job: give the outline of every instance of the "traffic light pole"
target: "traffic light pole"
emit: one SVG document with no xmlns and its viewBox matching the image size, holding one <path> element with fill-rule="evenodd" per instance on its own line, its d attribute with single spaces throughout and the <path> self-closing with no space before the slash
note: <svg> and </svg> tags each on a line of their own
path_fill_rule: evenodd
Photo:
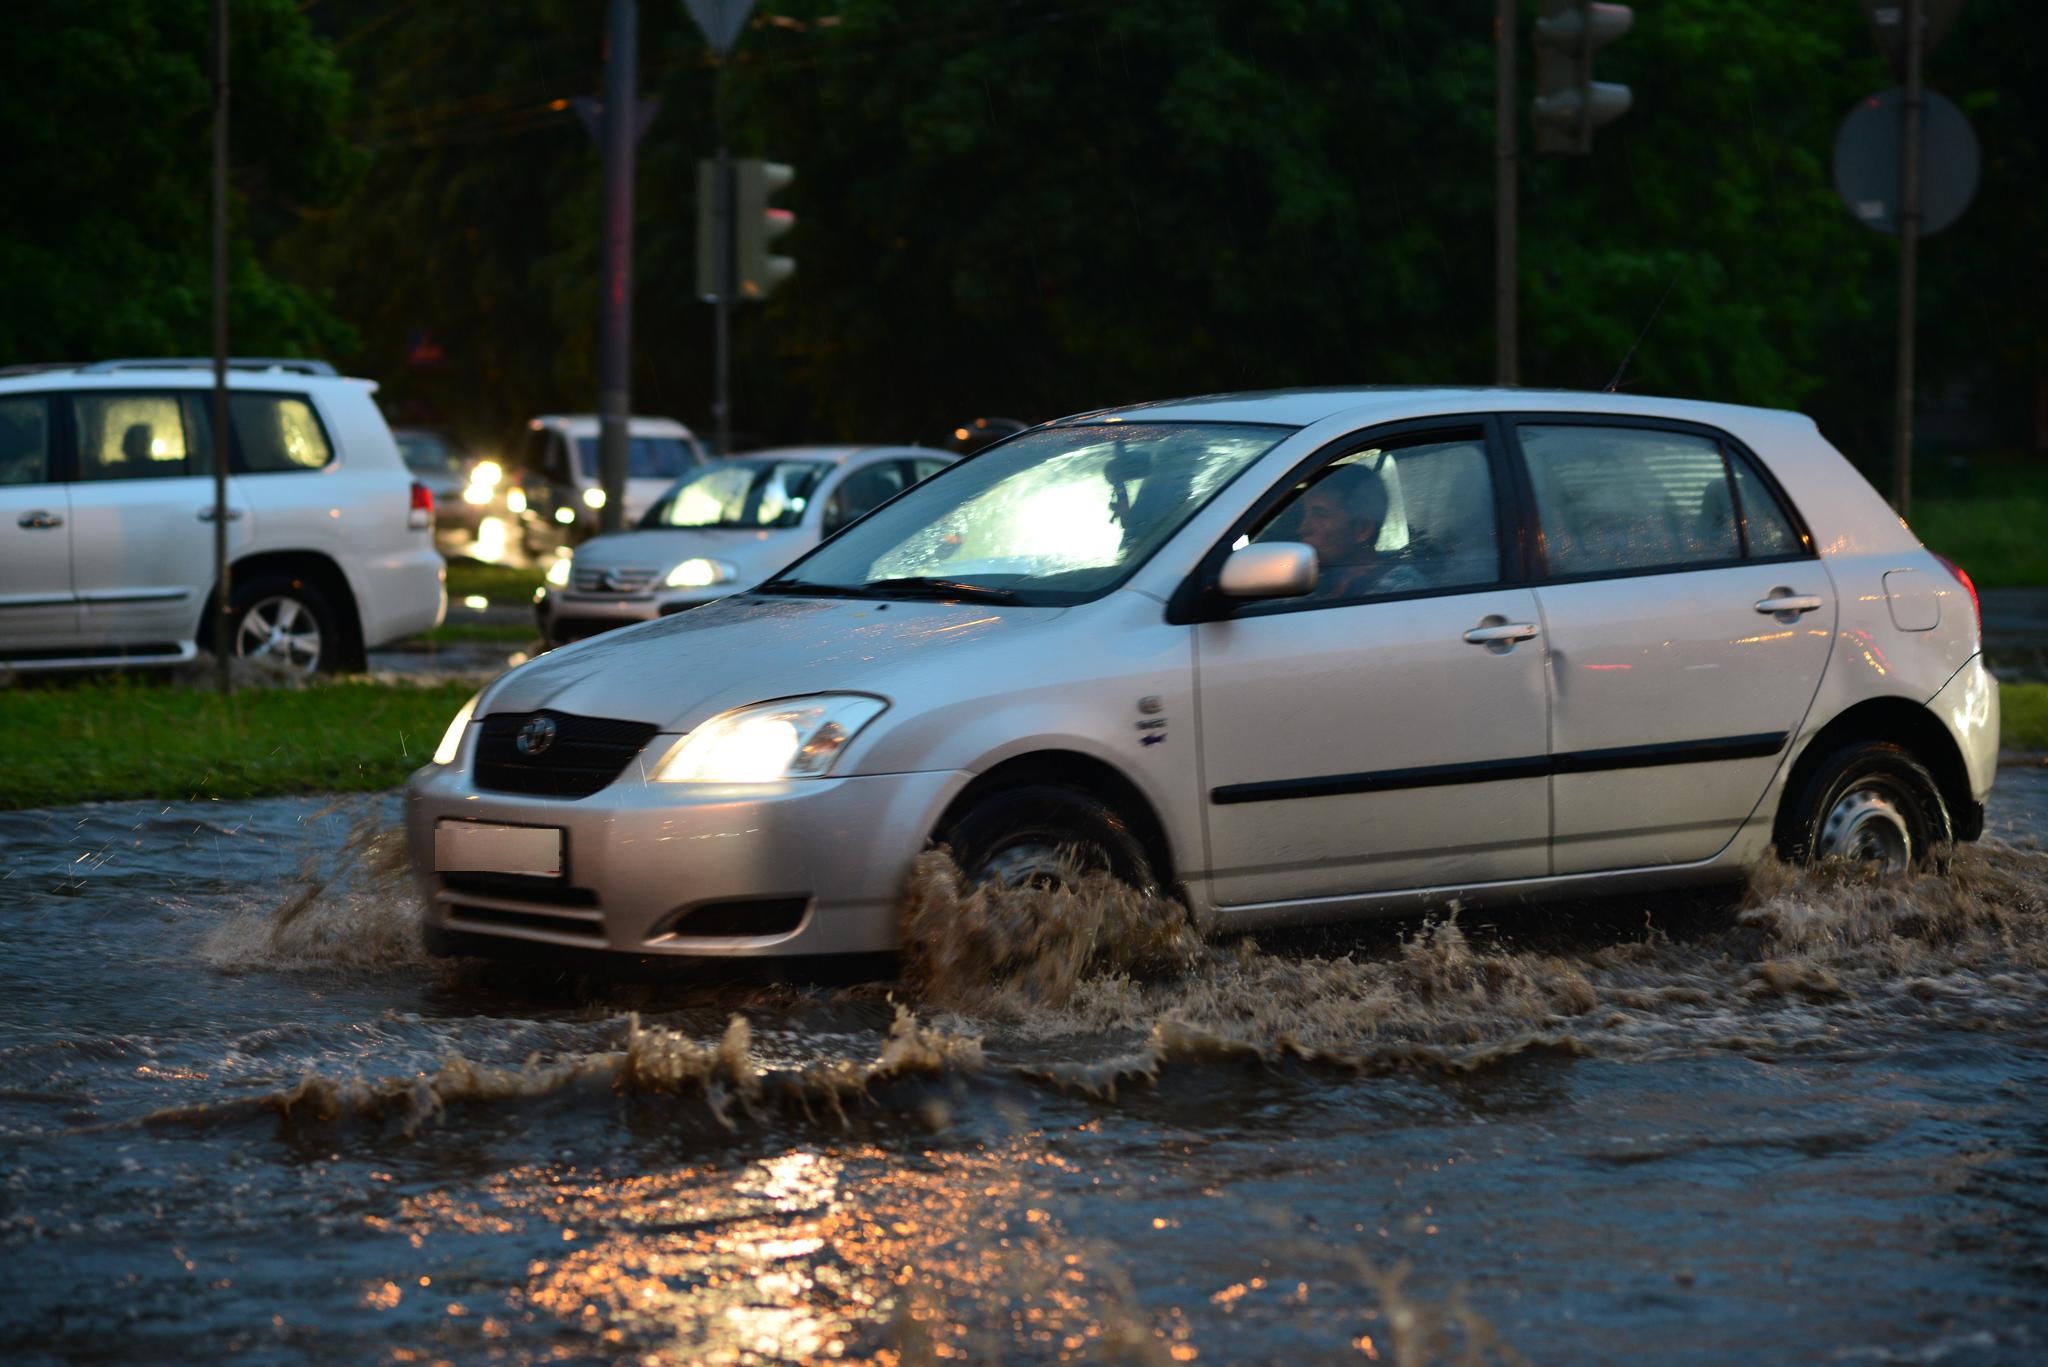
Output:
<svg viewBox="0 0 2048 1367">
<path fill-rule="evenodd" d="M 1910 515 L 1911 469 L 1914 423 L 1914 386 L 1918 240 L 1921 226 L 1920 175 L 1923 94 L 1922 71 L 1924 51 L 1923 0 L 1906 0 L 1903 10 L 1906 68 L 1905 97 L 1901 108 L 1899 233 L 1901 246 L 1899 295 L 1894 487 L 1893 500 L 1896 512 L 1903 518 Z"/>
<path fill-rule="evenodd" d="M 212 226 L 213 383 L 211 409 L 214 502 L 213 506 L 216 601 L 211 637 L 216 660 L 216 685 L 223 698 L 231 694 L 234 622 L 229 543 L 228 473 L 230 451 L 227 370 L 229 343 L 228 316 L 228 252 L 229 20 L 227 0 L 214 0 L 215 77 L 213 145 Z"/>
<path fill-rule="evenodd" d="M 634 194 L 634 157 L 639 125 L 635 109 L 637 55 L 637 13 L 635 0 L 610 0 L 603 149 L 605 213 L 599 368 L 599 476 L 605 500 L 600 510 L 600 528 L 608 532 L 623 528 L 627 465 L 630 398 L 632 245 Z"/>
<path fill-rule="evenodd" d="M 1517 0 L 1496 0 L 1494 35 L 1496 54 L 1495 186 L 1496 218 L 1495 287 L 1496 303 L 1495 380 L 1500 385 L 1518 384 L 1518 251 L 1515 77 L 1515 44 Z"/>
</svg>

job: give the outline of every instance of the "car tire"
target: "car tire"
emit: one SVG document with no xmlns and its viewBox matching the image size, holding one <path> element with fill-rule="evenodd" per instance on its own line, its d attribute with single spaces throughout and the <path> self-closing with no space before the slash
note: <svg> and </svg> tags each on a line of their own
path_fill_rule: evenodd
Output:
<svg viewBox="0 0 2048 1367">
<path fill-rule="evenodd" d="M 1831 754 L 1806 779 L 1787 810 L 1790 818 L 1780 830 L 1780 855 L 1791 863 L 1816 863 L 1835 859 L 1873 866 L 1890 877 L 1917 868 L 1941 867 L 1954 837 L 1949 809 L 1932 774 L 1904 748 L 1885 741 L 1854 742 Z"/>
<path fill-rule="evenodd" d="M 994 881 L 1010 887 L 1057 886 L 1088 872 L 1103 872 L 1140 891 L 1158 892 L 1158 881 L 1144 847 L 1114 809 L 1087 792 L 1058 785 L 1029 785 L 995 791 L 981 798 L 939 834 L 938 843 L 948 846 L 971 886 Z"/>
<path fill-rule="evenodd" d="M 234 587 L 231 623 L 234 656 L 239 660 L 263 661 L 292 676 L 305 677 L 338 669 L 346 651 L 341 619 L 317 586 L 302 578 L 266 574 Z"/>
</svg>

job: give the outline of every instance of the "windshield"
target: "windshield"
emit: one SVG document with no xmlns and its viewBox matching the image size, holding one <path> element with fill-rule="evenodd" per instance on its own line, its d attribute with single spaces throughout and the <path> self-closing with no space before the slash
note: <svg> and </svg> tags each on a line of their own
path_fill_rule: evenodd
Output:
<svg viewBox="0 0 2048 1367">
<path fill-rule="evenodd" d="M 631 436 L 628 443 L 627 474 L 630 479 L 653 478 L 672 479 L 693 468 L 698 463 L 688 444 L 679 437 L 661 436 Z M 599 437 L 589 436 L 575 439 L 582 471 L 586 478 L 599 479 Z"/>
<path fill-rule="evenodd" d="M 726 459 L 695 471 L 669 490 L 648 512 L 639 525 L 644 528 L 784 528 L 798 526 L 813 491 L 831 467 L 827 462 Z"/>
<path fill-rule="evenodd" d="M 423 433 L 395 433 L 394 438 L 406 464 L 414 473 L 438 473 L 452 471 L 459 462 L 459 455 L 446 440 L 436 435 Z"/>
<path fill-rule="evenodd" d="M 769 592 L 966 597 L 1048 606 L 1083 601 L 1111 589 L 1146 560 L 1228 481 L 1290 433 L 1291 429 L 1249 424 L 1161 424 L 1111 423 L 1028 432 L 940 473 L 828 542 L 764 588 Z"/>
</svg>

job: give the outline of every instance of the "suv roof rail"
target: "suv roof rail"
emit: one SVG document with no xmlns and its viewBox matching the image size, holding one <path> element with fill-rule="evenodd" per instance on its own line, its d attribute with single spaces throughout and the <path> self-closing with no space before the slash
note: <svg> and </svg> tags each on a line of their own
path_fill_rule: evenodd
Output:
<svg viewBox="0 0 2048 1367">
<path fill-rule="evenodd" d="M 5 378 L 62 371 L 70 371 L 78 369 L 81 363 L 75 362 L 29 362 L 12 364 L 0 368 L 0 378 Z"/>
<path fill-rule="evenodd" d="M 211 369 L 214 361 L 209 357 L 111 358 L 80 367 L 78 373 L 99 374 L 130 370 L 180 369 Z M 311 376 L 337 377 L 339 373 L 333 365 L 323 360 L 280 357 L 230 357 L 227 363 L 229 369 L 240 371 L 280 370 Z"/>
</svg>

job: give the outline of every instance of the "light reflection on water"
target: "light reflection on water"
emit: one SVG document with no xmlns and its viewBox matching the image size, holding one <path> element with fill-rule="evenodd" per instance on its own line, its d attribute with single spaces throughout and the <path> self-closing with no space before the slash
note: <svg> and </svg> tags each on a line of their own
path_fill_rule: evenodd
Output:
<svg viewBox="0 0 2048 1367">
<path fill-rule="evenodd" d="M 389 841 L 389 800 L 158 811 L 126 805 L 0 819 L 0 1233 L 14 1294 L 0 1300 L 0 1351 L 12 1360 L 217 1358 L 548 1361 L 1445 1360 L 2025 1360 L 2048 1350 L 2048 1230 L 2037 1197 L 2048 1177 L 2041 856 L 2012 847 L 1907 905 L 1827 886 L 1765 890 L 1751 915 L 1665 913 L 1665 939 L 1642 934 L 1640 907 L 1594 918 L 1192 950 L 1152 927 L 1108 965 L 1043 936 L 1021 949 L 995 913 L 978 923 L 955 978 L 934 972 L 885 992 L 773 987 L 563 992 L 421 960 Z M 2048 772 L 2007 771 L 1992 826 L 2005 841 L 2039 846 Z"/>
</svg>

